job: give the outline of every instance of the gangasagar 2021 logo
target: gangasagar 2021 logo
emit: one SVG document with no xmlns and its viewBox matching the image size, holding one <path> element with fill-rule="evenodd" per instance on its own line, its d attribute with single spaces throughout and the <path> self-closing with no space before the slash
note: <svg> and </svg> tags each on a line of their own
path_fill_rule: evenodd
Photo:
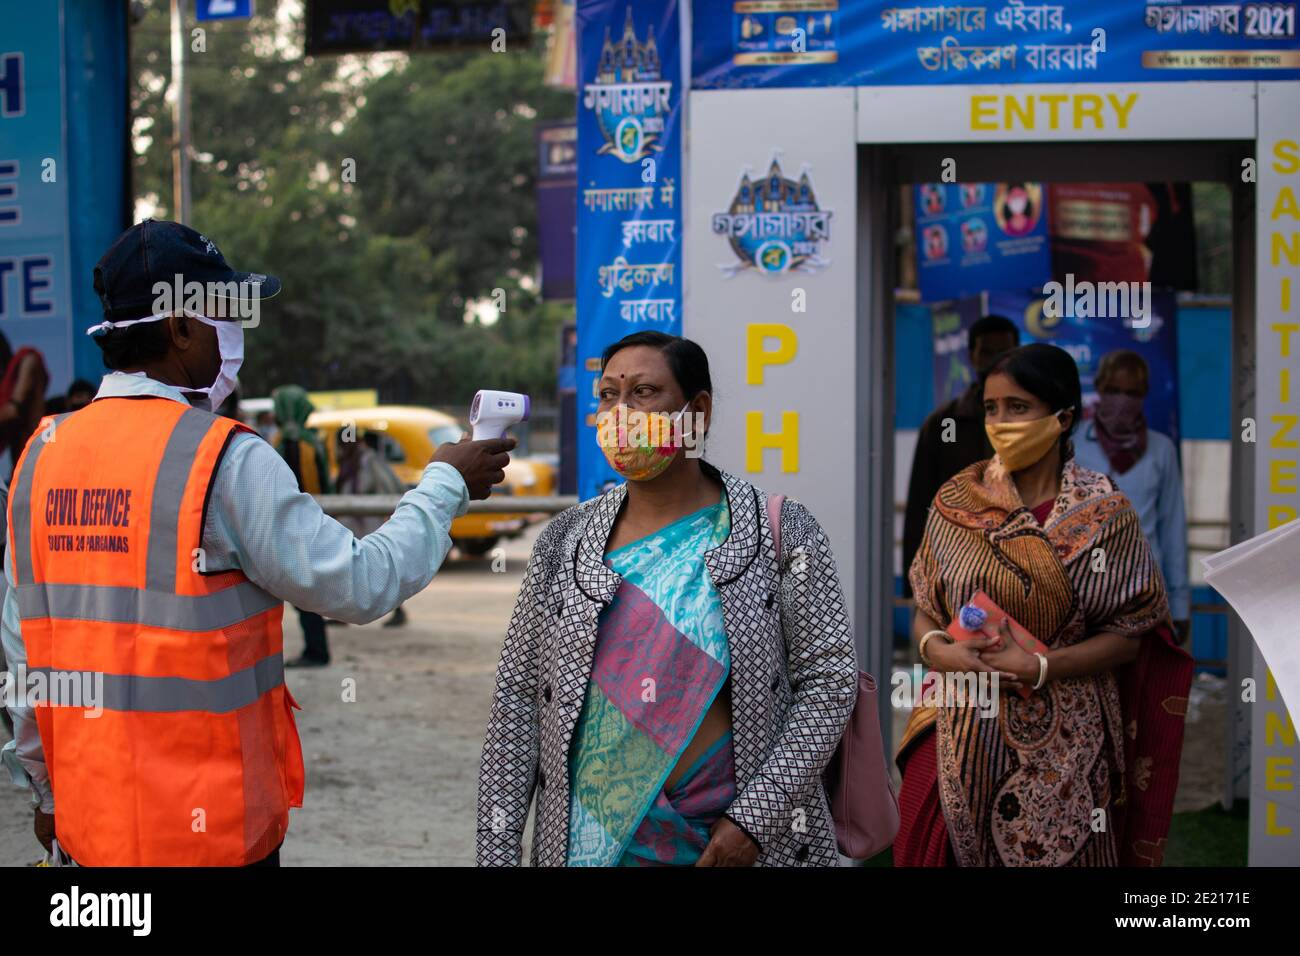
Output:
<svg viewBox="0 0 1300 956">
<path fill-rule="evenodd" d="M 626 163 L 634 163 L 653 152 L 660 152 L 665 119 L 670 111 L 671 81 L 661 80 L 661 64 L 653 34 L 653 27 L 648 27 L 645 42 L 638 42 L 629 4 L 622 39 L 617 44 L 611 41 L 608 26 L 594 82 L 584 84 L 583 107 L 595 112 L 605 142 L 597 154 L 611 154 Z"/>
<path fill-rule="evenodd" d="M 818 207 L 807 164 L 803 164 L 798 181 L 785 177 L 778 156 L 774 156 L 766 177 L 757 181 L 752 180 L 750 166 L 744 169 L 736 192 L 727 211 L 713 214 L 712 232 L 726 237 L 740 263 L 719 266 L 729 277 L 750 268 L 765 274 L 776 275 L 791 272 L 818 272 L 830 263 L 822 255 L 823 245 L 829 241 L 832 211 Z"/>
</svg>

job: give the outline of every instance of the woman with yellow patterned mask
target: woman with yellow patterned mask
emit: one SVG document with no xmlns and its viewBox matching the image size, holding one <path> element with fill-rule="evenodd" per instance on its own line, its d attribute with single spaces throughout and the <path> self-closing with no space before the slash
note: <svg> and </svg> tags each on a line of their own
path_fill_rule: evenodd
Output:
<svg viewBox="0 0 1300 956">
<path fill-rule="evenodd" d="M 937 688 L 950 676 L 975 674 L 998 706 L 966 706 L 933 694 L 912 713 L 897 760 L 903 773 L 895 864 L 918 866 L 1104 866 L 1158 864 L 1172 811 L 1193 662 L 1174 639 L 1165 589 L 1134 509 L 1107 476 L 1076 465 L 1070 436 L 1082 403 L 1078 368 L 1065 350 L 1039 343 L 1011 350 L 996 361 L 984 378 L 985 425 L 995 456 L 958 472 L 935 495 L 920 548 L 909 572 L 917 604 L 913 634 Z M 980 630 L 987 613 L 969 603 L 980 590 L 1003 612 L 994 637 L 953 642 L 945 631 L 956 616 L 969 629 Z M 1045 653 L 1027 650 L 1013 639 L 1007 616 L 1047 646 Z M 1032 689 L 1026 696 L 996 691 Z"/>
</svg>

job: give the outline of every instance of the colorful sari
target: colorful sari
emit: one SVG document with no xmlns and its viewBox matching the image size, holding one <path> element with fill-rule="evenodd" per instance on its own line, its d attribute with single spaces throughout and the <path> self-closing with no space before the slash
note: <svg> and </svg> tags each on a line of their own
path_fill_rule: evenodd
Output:
<svg viewBox="0 0 1300 956">
<path fill-rule="evenodd" d="M 1172 810 L 1193 661 L 1173 643 L 1164 587 L 1133 508 L 1107 477 L 1065 462 L 1058 496 L 1042 525 L 1021 502 L 1011 477 L 996 458 L 968 467 L 943 486 L 934 501 L 921 549 L 909 572 L 918 606 L 943 627 L 979 588 L 1052 649 L 1076 644 L 1099 632 L 1116 632 L 1142 641 L 1137 661 L 1111 672 L 1050 682 L 1028 698 L 1004 694 L 996 719 L 981 718 L 976 707 L 917 707 L 909 722 L 898 758 L 904 773 L 895 861 L 901 865 L 1022 866 L 1095 866 L 1159 864 Z M 1098 809 L 1104 813 L 1105 829 L 1094 826 Z"/>
<path fill-rule="evenodd" d="M 704 563 L 704 554 L 727 539 L 731 525 L 725 499 L 607 555 L 607 563 L 623 578 L 614 599 L 600 618 L 590 680 L 570 753 L 571 792 L 568 866 L 652 865 L 693 865 L 707 844 L 710 828 L 736 797 L 730 731 L 714 742 L 669 789 L 664 785 L 729 675 L 730 660 L 721 604 Z"/>
</svg>

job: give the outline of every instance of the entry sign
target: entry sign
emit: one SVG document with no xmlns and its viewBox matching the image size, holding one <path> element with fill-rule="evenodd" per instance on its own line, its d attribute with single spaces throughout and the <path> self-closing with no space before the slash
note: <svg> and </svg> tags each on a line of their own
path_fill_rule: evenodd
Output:
<svg viewBox="0 0 1300 956">
<path fill-rule="evenodd" d="M 244 18 L 250 18 L 253 14 L 253 0 L 196 0 L 196 17 L 198 21 Z"/>
</svg>

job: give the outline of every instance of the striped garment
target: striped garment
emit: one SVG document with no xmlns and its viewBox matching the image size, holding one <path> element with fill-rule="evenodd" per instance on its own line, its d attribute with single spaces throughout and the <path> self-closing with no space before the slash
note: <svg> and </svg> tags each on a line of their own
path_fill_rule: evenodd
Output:
<svg viewBox="0 0 1300 956">
<path fill-rule="evenodd" d="M 1162 840 L 1172 805 L 1191 667 L 1167 657 L 1169 679 L 1147 683 L 1146 691 L 1161 696 L 1144 709 L 1127 706 L 1118 671 L 1052 681 L 1027 698 L 1004 694 L 996 718 L 981 717 L 979 707 L 916 708 L 904 737 L 904 753 L 933 728 L 935 732 L 938 790 L 955 860 L 961 866 L 1103 866 L 1123 863 L 1132 849 L 1118 837 L 1122 818 L 1135 802 L 1145 805 L 1142 815 L 1149 832 Z M 1156 635 L 1169 621 L 1164 587 L 1133 508 L 1107 477 L 1077 466 L 1071 457 L 1063 467 L 1059 493 L 1042 526 L 1021 502 L 1013 480 L 996 458 L 965 468 L 939 490 L 930 513 L 922 545 L 909 572 L 918 607 L 944 627 L 978 589 L 1052 649 L 1077 644 L 1102 631 L 1139 638 Z M 1145 712 L 1144 731 L 1164 715 L 1158 750 L 1144 751 L 1136 713 Z M 1160 783 L 1158 794 L 1147 789 L 1155 767 Z M 1094 827 L 1100 810 L 1109 825 Z"/>
</svg>

